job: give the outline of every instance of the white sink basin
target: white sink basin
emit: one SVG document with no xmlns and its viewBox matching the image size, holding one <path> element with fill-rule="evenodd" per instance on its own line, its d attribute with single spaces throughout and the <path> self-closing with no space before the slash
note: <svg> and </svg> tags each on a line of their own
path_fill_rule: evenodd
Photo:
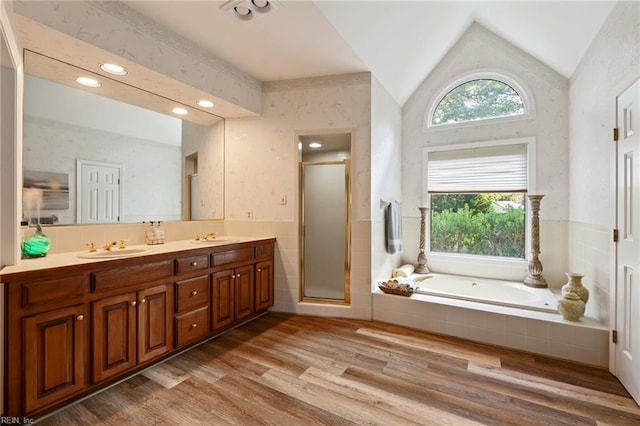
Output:
<svg viewBox="0 0 640 426">
<path fill-rule="evenodd" d="M 146 248 L 127 248 L 121 249 L 115 248 L 109 251 L 103 250 L 94 252 L 90 252 L 84 253 L 78 255 L 79 258 L 92 259 L 115 258 L 119 258 L 130 257 L 149 253 L 153 250 Z"/>
<path fill-rule="evenodd" d="M 222 237 L 218 237 L 213 239 L 208 239 L 192 240 L 191 242 L 195 244 L 201 244 L 210 245 L 221 244 L 230 243 L 238 241 L 237 239 L 234 239 Z"/>
</svg>

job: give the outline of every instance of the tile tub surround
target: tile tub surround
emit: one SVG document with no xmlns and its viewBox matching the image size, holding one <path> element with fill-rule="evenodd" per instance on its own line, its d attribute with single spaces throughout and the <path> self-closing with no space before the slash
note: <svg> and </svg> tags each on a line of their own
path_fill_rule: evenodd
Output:
<svg viewBox="0 0 640 426">
<path fill-rule="evenodd" d="M 410 327 L 439 334 L 453 336 L 474 341 L 572 361 L 602 367 L 608 367 L 608 352 L 609 330 L 591 318 L 583 317 L 579 322 L 571 322 L 563 320 L 560 314 L 528 311 L 520 309 L 480 304 L 472 302 L 422 295 L 414 295 L 409 298 L 385 294 L 375 291 L 373 295 L 373 320 Z"/>
</svg>

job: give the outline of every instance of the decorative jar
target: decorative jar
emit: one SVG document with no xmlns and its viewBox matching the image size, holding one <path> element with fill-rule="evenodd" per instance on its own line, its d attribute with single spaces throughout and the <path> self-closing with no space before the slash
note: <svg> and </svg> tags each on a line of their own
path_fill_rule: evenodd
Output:
<svg viewBox="0 0 640 426">
<path fill-rule="evenodd" d="M 22 258 L 30 258 L 45 257 L 51 246 L 51 241 L 49 237 L 45 235 L 41 227 L 38 223 L 36 231 L 32 236 L 27 238 L 22 242 L 21 246 Z"/>
<path fill-rule="evenodd" d="M 569 272 L 565 274 L 567 275 L 568 281 L 561 289 L 562 295 L 569 293 L 575 293 L 584 303 L 586 305 L 588 301 L 589 297 L 589 290 L 582 285 L 582 281 L 583 275 L 578 273 Z"/>
<path fill-rule="evenodd" d="M 585 311 L 585 304 L 577 294 L 572 292 L 568 292 L 563 294 L 562 298 L 558 300 L 558 310 L 562 315 L 565 320 L 574 321 L 578 321 L 583 315 Z"/>
</svg>

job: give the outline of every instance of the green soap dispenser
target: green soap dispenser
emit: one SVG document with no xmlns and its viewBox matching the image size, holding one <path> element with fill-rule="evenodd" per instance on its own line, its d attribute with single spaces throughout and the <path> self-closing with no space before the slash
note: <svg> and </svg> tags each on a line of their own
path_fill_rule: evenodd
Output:
<svg viewBox="0 0 640 426">
<path fill-rule="evenodd" d="M 44 234 L 40 225 L 38 223 L 36 231 L 32 236 L 25 239 L 21 246 L 22 252 L 22 258 L 31 258 L 44 257 L 49 250 L 51 245 L 51 239 Z"/>
</svg>

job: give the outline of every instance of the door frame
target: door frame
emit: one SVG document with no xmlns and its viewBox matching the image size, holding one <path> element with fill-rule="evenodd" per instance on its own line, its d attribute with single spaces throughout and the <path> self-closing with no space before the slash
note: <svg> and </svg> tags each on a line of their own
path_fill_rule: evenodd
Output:
<svg viewBox="0 0 640 426">
<path fill-rule="evenodd" d="M 354 169 L 355 162 L 353 158 L 354 146 L 356 139 L 356 132 L 354 128 L 325 128 L 321 129 L 294 130 L 293 156 L 295 167 L 298 171 L 295 175 L 295 189 L 294 216 L 298 232 L 297 240 L 298 244 L 297 252 L 298 270 L 298 303 L 315 303 L 339 306 L 351 306 L 351 256 L 352 242 L 351 238 L 352 228 L 352 216 L 353 212 L 352 199 L 353 178 L 355 174 Z M 303 201 L 302 196 L 302 152 L 300 144 L 300 138 L 306 136 L 321 136 L 335 134 L 350 134 L 349 160 L 346 169 L 346 198 L 347 208 L 345 268 L 345 292 L 344 299 L 333 299 L 304 297 L 304 255 L 303 251 L 304 237 Z"/>
<path fill-rule="evenodd" d="M 122 219 L 123 193 L 123 165 L 118 163 L 103 162 L 90 160 L 76 159 L 76 223 L 79 224 L 83 223 L 82 220 L 82 167 L 86 165 L 105 167 L 115 168 L 119 169 L 119 174 L 120 178 L 118 196 L 118 217 Z"/>
</svg>

